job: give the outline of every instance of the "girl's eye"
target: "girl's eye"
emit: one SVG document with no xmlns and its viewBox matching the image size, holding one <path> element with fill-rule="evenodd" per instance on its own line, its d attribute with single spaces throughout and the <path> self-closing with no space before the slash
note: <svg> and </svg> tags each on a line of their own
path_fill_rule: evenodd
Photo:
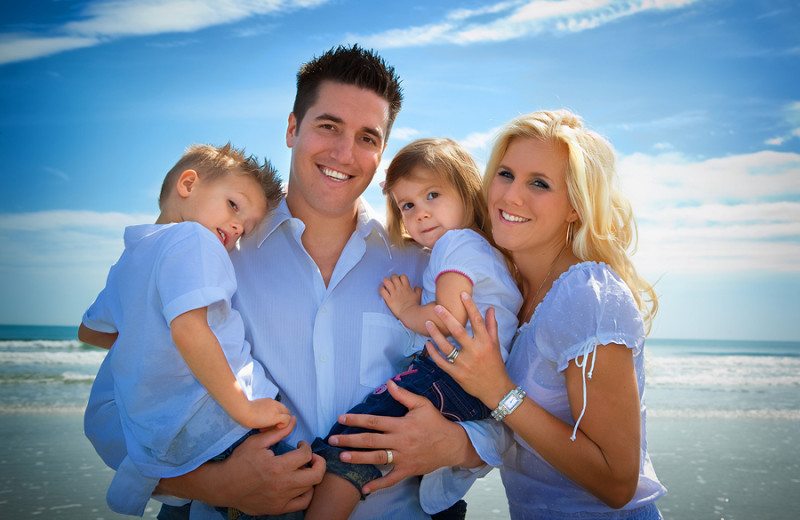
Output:
<svg viewBox="0 0 800 520">
<path fill-rule="evenodd" d="M 427 199 L 430 200 L 437 198 L 440 195 L 436 192 L 431 192 L 427 195 Z"/>
<path fill-rule="evenodd" d="M 413 208 L 414 206 L 414 204 L 410 202 L 406 203 L 405 203 L 401 206 L 401 210 L 403 211 L 407 211 Z"/>
</svg>

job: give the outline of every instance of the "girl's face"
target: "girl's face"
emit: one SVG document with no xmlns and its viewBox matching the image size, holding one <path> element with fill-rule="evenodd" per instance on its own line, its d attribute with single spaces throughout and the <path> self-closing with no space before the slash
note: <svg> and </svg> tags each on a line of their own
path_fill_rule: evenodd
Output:
<svg viewBox="0 0 800 520">
<path fill-rule="evenodd" d="M 513 253 L 519 253 L 525 251 L 542 252 L 544 247 L 560 247 L 565 241 L 568 223 L 577 219 L 577 214 L 570 204 L 566 182 L 567 150 L 547 142 L 532 138 L 515 138 L 511 142 L 497 169 L 489 186 L 488 201 L 493 237 L 497 244 Z"/>
<path fill-rule="evenodd" d="M 442 235 L 449 230 L 467 227 L 464 205 L 458 192 L 455 188 L 425 167 L 415 167 L 408 176 L 398 180 L 392 188 L 391 195 L 400 211 L 406 229 L 413 240 L 425 247 L 431 248 Z"/>
</svg>

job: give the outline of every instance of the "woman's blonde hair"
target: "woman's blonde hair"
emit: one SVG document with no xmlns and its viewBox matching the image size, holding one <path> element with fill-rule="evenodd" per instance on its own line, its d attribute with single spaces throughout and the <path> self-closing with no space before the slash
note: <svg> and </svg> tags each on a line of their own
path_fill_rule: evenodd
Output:
<svg viewBox="0 0 800 520">
<path fill-rule="evenodd" d="M 488 196 L 488 188 L 511 142 L 517 138 L 532 138 L 564 146 L 568 153 L 566 176 L 570 204 L 578 214 L 578 220 L 572 224 L 572 252 L 582 261 L 604 262 L 612 268 L 629 287 L 644 318 L 648 333 L 658 308 L 658 299 L 651 284 L 638 274 L 631 259 L 637 245 L 637 227 L 630 202 L 619 190 L 615 164 L 615 153 L 611 144 L 599 134 L 584 127 L 579 116 L 565 110 L 535 112 L 517 117 L 508 123 L 500 132 L 489 158 L 484 179 L 484 191 Z"/>
<path fill-rule="evenodd" d="M 403 223 L 401 212 L 391 195 L 392 188 L 398 180 L 411 177 L 414 168 L 423 167 L 456 189 L 464 206 L 467 219 L 465 226 L 478 232 L 488 238 L 488 212 L 483 194 L 480 172 L 470 154 L 454 140 L 443 138 L 428 138 L 413 141 L 400 150 L 392 160 L 387 170 L 383 191 L 387 196 L 387 227 L 391 240 L 397 244 L 407 243 L 411 239 Z"/>
</svg>

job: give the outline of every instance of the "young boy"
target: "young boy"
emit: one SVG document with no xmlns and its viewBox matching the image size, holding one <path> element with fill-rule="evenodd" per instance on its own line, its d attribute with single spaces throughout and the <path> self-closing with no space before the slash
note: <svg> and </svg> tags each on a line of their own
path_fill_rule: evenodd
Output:
<svg viewBox="0 0 800 520">
<path fill-rule="evenodd" d="M 106 496 L 112 511 L 141 516 L 149 496 L 139 496 L 131 482 L 183 475 L 223 452 L 254 428 L 285 427 L 291 419 L 287 407 L 272 399 L 278 392 L 260 364 L 253 359 L 239 313 L 231 308 L 231 299 L 236 289 L 236 279 L 229 255 L 240 237 L 252 231 L 283 197 L 276 173 L 268 161 L 261 167 L 253 156 L 247 157 L 229 144 L 222 147 L 192 145 L 166 176 L 159 201 L 161 213 L 155 224 L 132 226 L 125 230 L 125 251 L 109 273 L 106 286 L 83 316 L 78 339 L 110 350 L 108 355 L 128 454 L 119 467 Z"/>
</svg>

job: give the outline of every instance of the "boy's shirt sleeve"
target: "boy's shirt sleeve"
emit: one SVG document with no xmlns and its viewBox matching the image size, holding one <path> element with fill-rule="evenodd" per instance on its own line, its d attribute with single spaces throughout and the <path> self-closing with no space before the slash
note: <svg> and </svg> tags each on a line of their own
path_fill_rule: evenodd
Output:
<svg viewBox="0 0 800 520">
<path fill-rule="evenodd" d="M 228 253 L 212 233 L 198 224 L 191 223 L 191 232 L 184 238 L 177 241 L 164 251 L 159 260 L 159 266 L 156 277 L 156 285 L 158 289 L 164 318 L 168 324 L 176 317 L 186 312 L 203 307 L 209 307 L 209 325 L 213 326 L 224 321 L 230 312 L 232 296 L 236 290 L 236 278 Z"/>
</svg>

